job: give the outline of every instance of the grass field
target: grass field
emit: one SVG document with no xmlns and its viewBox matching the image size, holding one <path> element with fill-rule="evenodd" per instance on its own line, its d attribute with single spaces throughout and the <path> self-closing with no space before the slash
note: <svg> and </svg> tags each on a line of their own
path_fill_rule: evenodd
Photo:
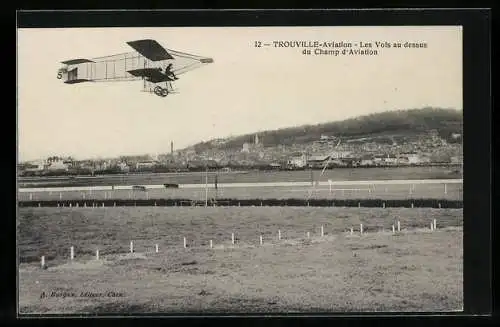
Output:
<svg viewBox="0 0 500 327">
<path fill-rule="evenodd" d="M 18 228 L 19 270 L 19 297 L 21 313 L 136 312 L 261 312 L 360 311 L 426 311 L 457 310 L 462 308 L 462 210 L 432 209 L 295 208 L 291 207 L 273 208 L 171 208 L 107 208 L 103 209 L 37 208 L 19 208 Z M 44 292 L 74 293 L 72 297 L 39 297 Z M 393 235 L 390 229 L 396 220 L 400 220 L 402 231 Z M 39 269 L 40 255 L 46 255 L 48 270 Z M 75 261 L 69 262 L 69 246 L 75 246 Z M 432 219 L 436 219 L 438 230 L 433 232 L 429 230 Z M 128 255 L 130 241 L 134 241 L 136 253 Z M 82 292 L 104 293 L 94 297 L 80 296 Z M 95 261 L 94 254 L 99 247 L 101 259 Z M 236 245 L 231 245 L 231 233 L 235 233 Z M 359 234 L 359 223 L 364 225 L 364 235 Z M 154 253 L 154 244 L 159 244 L 159 253 Z M 188 248 L 183 248 L 183 236 L 187 240 Z M 320 229 L 323 224 L 325 235 L 321 238 Z M 265 244 L 258 244 L 260 234 Z M 276 238 L 279 229 L 283 239 Z M 215 248 L 208 248 L 211 239 Z M 346 231 L 353 227 L 354 235 Z"/>
<path fill-rule="evenodd" d="M 332 186 L 332 191 L 330 192 L 329 186 L 318 186 L 309 198 L 326 199 L 368 199 L 372 198 L 389 200 L 398 199 L 416 199 L 429 198 L 453 200 L 463 200 L 463 184 L 438 184 L 388 185 L 342 185 Z M 111 191 L 98 190 L 88 191 L 69 191 L 19 192 L 18 197 L 21 201 L 31 200 L 35 201 L 54 200 L 71 200 L 94 199 L 98 200 L 111 199 L 160 199 L 165 198 L 178 199 L 205 200 L 205 188 L 187 188 L 169 189 L 163 188 L 161 189 L 148 189 L 147 192 L 120 189 Z M 307 198 L 312 190 L 312 186 L 260 187 L 231 187 L 215 189 L 212 184 L 208 191 L 208 198 L 267 199 L 285 199 L 290 198 L 303 199 Z"/>
</svg>

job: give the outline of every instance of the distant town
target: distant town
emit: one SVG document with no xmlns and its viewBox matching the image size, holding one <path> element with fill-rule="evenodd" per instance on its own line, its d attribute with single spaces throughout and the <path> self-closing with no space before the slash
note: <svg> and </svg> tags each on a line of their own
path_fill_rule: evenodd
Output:
<svg viewBox="0 0 500 327">
<path fill-rule="evenodd" d="M 157 172 L 155 173 L 214 170 L 226 171 L 237 170 L 295 170 L 333 168 L 420 166 L 433 165 L 462 165 L 463 159 L 462 134 L 455 133 L 449 138 L 453 143 L 441 138 L 435 129 L 402 142 L 394 140 L 384 143 L 379 140 L 367 138 L 345 140 L 331 135 L 322 135 L 315 141 L 305 144 L 279 145 L 266 146 L 265 141 L 260 139 L 257 133 L 252 141 L 244 143 L 241 148 L 225 148 L 226 139 L 217 139 L 210 142 L 208 149 L 198 150 L 194 147 L 174 151 L 174 143 L 171 141 L 169 153 L 151 155 L 123 156 L 116 158 L 85 160 L 76 160 L 70 157 L 51 156 L 41 160 L 19 163 L 18 168 L 18 176 L 25 176 L 94 175 Z"/>
</svg>

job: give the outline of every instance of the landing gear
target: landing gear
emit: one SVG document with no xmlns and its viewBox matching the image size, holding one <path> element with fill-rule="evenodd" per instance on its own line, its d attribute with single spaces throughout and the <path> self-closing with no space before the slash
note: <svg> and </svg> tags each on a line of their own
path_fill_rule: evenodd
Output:
<svg viewBox="0 0 500 327">
<path fill-rule="evenodd" d="M 174 90 L 171 82 L 169 81 L 168 81 L 165 83 L 165 87 L 162 87 L 158 85 L 154 87 L 153 92 L 157 95 L 161 97 L 165 97 L 169 94 L 172 93 L 174 93 Z"/>
<path fill-rule="evenodd" d="M 166 97 L 168 94 L 169 93 L 167 88 L 163 88 L 160 86 L 156 86 L 154 89 L 154 93 L 157 95 L 162 97 Z"/>
</svg>

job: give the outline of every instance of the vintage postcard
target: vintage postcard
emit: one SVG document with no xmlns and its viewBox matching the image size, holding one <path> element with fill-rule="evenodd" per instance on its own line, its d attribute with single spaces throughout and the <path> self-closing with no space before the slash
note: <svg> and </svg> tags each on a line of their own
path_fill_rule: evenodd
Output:
<svg viewBox="0 0 500 327">
<path fill-rule="evenodd" d="M 18 272 L 18 313 L 23 315 L 58 314 L 224 314 L 400 312 L 446 312 L 463 310 L 463 153 L 462 26 L 341 26 L 337 27 L 172 27 L 150 28 L 18 28 L 18 203 L 17 232 Z"/>
</svg>

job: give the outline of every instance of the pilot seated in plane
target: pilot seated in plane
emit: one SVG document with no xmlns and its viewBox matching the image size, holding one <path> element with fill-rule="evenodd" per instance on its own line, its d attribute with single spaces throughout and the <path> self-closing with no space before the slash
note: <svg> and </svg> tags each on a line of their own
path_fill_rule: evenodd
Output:
<svg viewBox="0 0 500 327">
<path fill-rule="evenodd" d="M 165 68 L 165 72 L 164 74 L 168 77 L 174 80 L 175 80 L 179 79 L 175 76 L 174 72 L 172 72 L 172 63 L 171 63 Z M 161 68 L 160 69 L 161 71 Z"/>
</svg>

